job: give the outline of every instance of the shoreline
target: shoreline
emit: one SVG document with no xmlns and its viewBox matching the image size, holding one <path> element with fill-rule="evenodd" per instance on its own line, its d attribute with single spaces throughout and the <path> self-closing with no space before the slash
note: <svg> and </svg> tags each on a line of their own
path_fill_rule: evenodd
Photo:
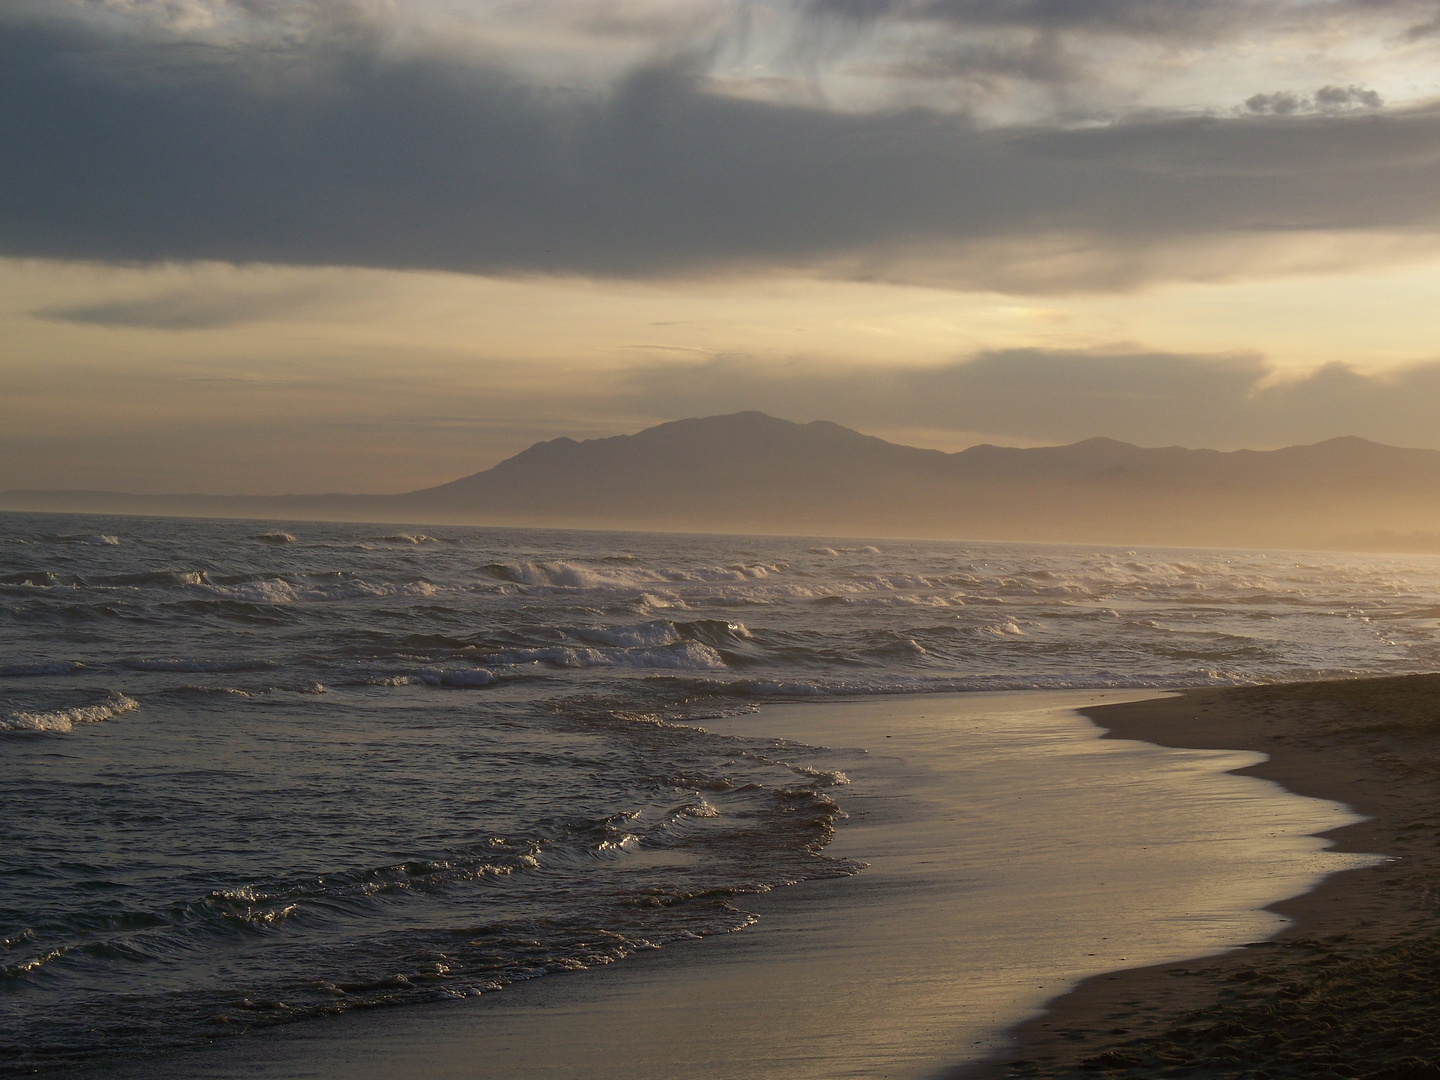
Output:
<svg viewBox="0 0 1440 1080">
<path fill-rule="evenodd" d="M 1115 967 L 1210 953 L 1279 929 L 1265 901 L 1309 888 L 1338 862 L 1314 836 L 1317 827 L 1352 819 L 1347 812 L 1232 773 L 1256 758 L 1233 750 L 1175 751 L 1148 743 L 1107 740 L 1075 711 L 1083 705 L 1135 698 L 1117 691 L 946 695 L 781 705 L 718 723 L 721 732 L 774 741 L 768 753 L 783 757 L 788 743 L 819 744 L 856 779 L 836 792 L 853 820 L 835 838 L 833 854 L 866 859 L 871 868 L 853 877 L 812 881 L 740 902 L 763 915 L 759 924 L 724 941 L 681 943 L 637 956 L 606 970 L 545 977 L 476 999 L 420 1009 L 350 1015 L 260 1034 L 108 1074 L 201 1078 L 506 1078 L 666 1080 L 690 1070 L 721 1078 L 930 1077 L 1003 1048 L 1011 1025 L 1083 978 Z"/>
<path fill-rule="evenodd" d="M 1433 1013 L 1440 996 L 1440 674 L 1192 690 L 1174 697 L 1081 709 L 1111 739 L 1139 740 L 1166 747 L 1241 750 L 1266 754 L 1268 759 L 1239 772 L 1275 782 L 1292 793 L 1344 803 L 1365 819 L 1324 833 L 1338 852 L 1381 854 L 1388 861 L 1329 875 L 1316 888 L 1268 908 L 1292 921 L 1279 935 L 1199 960 L 1119 971 L 1091 977 L 1009 1032 L 1012 1045 L 991 1060 L 951 1070 L 953 1080 L 1114 1076 L 1361 1077 L 1370 1080 L 1440 1080 L 1440 1030 Z"/>
</svg>

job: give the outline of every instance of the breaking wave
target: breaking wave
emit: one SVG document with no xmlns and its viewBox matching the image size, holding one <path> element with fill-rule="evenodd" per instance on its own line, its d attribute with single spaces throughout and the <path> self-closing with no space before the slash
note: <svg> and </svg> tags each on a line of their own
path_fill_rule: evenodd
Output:
<svg viewBox="0 0 1440 1080">
<path fill-rule="evenodd" d="M 114 693 L 103 702 L 57 710 L 31 712 L 23 711 L 12 712 L 0 718 L 0 732 L 69 733 L 78 725 L 99 723 L 139 708 L 139 702 L 122 694 Z"/>
<path fill-rule="evenodd" d="M 484 668 L 447 669 L 439 668 L 425 668 L 411 676 L 391 677 L 395 680 L 387 684 L 392 685 L 403 685 L 409 682 L 416 681 L 434 686 L 453 687 L 488 687 L 496 684 L 498 679 L 494 673 Z"/>
</svg>

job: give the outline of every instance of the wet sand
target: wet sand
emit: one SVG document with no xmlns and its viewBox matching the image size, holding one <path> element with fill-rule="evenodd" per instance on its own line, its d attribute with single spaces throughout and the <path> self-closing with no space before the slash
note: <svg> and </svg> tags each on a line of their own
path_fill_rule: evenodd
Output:
<svg viewBox="0 0 1440 1080">
<path fill-rule="evenodd" d="M 1340 851 L 1383 853 L 1388 862 L 1331 877 L 1313 891 L 1273 907 L 1294 922 L 1276 938 L 1214 958 L 1093 977 L 1014 1032 L 1014 1044 L 990 1064 L 956 1071 L 965 1077 L 1204 1077 L 1291 1078 L 1361 1077 L 1370 1080 L 1440 1080 L 1440 674 L 1409 677 L 1193 691 L 1178 697 L 1083 710 L 1113 738 L 1146 740 L 1165 746 L 1254 750 L 1270 757 L 1245 772 L 1276 781 L 1292 792 L 1343 802 L 1369 818 L 1330 833 Z"/>
<path fill-rule="evenodd" d="M 1232 774 L 1260 759 L 1244 751 L 1172 749 L 1106 738 L 1073 710 L 1137 695 L 1099 692 L 978 694 L 775 706 L 706 726 L 772 740 L 770 754 L 783 759 L 788 741 L 833 747 L 825 767 L 846 769 L 853 783 L 830 789 L 850 815 L 830 850 L 870 864 L 856 877 L 814 881 L 740 901 L 762 918 L 743 932 L 640 954 L 610 968 L 542 978 L 475 999 L 414 1009 L 375 1010 L 251 1035 L 109 1075 L 278 1080 L 403 1077 L 669 1080 L 685 1074 L 732 1080 L 940 1077 L 1003 1047 L 1009 1027 L 1088 975 L 1214 953 L 1280 931 L 1285 921 L 1263 907 L 1277 897 L 1294 895 L 1348 862 L 1310 834 L 1354 818 L 1334 802 L 1299 799 L 1266 781 Z"/>
</svg>

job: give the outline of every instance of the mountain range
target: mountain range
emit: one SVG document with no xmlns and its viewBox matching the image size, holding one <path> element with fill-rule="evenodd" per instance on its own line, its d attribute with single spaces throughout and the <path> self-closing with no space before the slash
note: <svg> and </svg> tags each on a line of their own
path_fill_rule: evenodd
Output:
<svg viewBox="0 0 1440 1080">
<path fill-rule="evenodd" d="M 754 412 L 663 423 L 635 434 L 581 441 L 562 438 L 541 442 L 487 470 L 432 488 L 393 495 L 224 496 L 18 491 L 0 493 L 0 508 L 18 510 L 564 527 L 850 536 L 1239 547 L 1440 550 L 1440 451 L 1398 448 L 1351 437 L 1269 451 L 1144 448 L 1100 437 L 1064 446 L 1021 448 L 980 445 L 954 454 L 894 444 L 829 422 L 794 423 Z"/>
</svg>

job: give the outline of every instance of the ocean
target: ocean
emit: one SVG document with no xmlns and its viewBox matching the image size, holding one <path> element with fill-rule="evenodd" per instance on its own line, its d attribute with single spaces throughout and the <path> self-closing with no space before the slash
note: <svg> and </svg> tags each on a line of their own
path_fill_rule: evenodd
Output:
<svg viewBox="0 0 1440 1080">
<path fill-rule="evenodd" d="M 551 973 L 603 966 L 669 943 L 742 931 L 755 920 L 747 900 L 794 883 L 855 875 L 862 866 L 829 853 L 850 784 L 833 751 L 763 736 L 711 734 L 704 724 L 778 702 L 1015 689 L 1160 688 L 1427 671 L 1440 666 L 1440 559 L 1430 557 L 670 535 L 0 514 L 0 1074 L 62 1073 L 358 1008 L 475 996 Z"/>
</svg>

